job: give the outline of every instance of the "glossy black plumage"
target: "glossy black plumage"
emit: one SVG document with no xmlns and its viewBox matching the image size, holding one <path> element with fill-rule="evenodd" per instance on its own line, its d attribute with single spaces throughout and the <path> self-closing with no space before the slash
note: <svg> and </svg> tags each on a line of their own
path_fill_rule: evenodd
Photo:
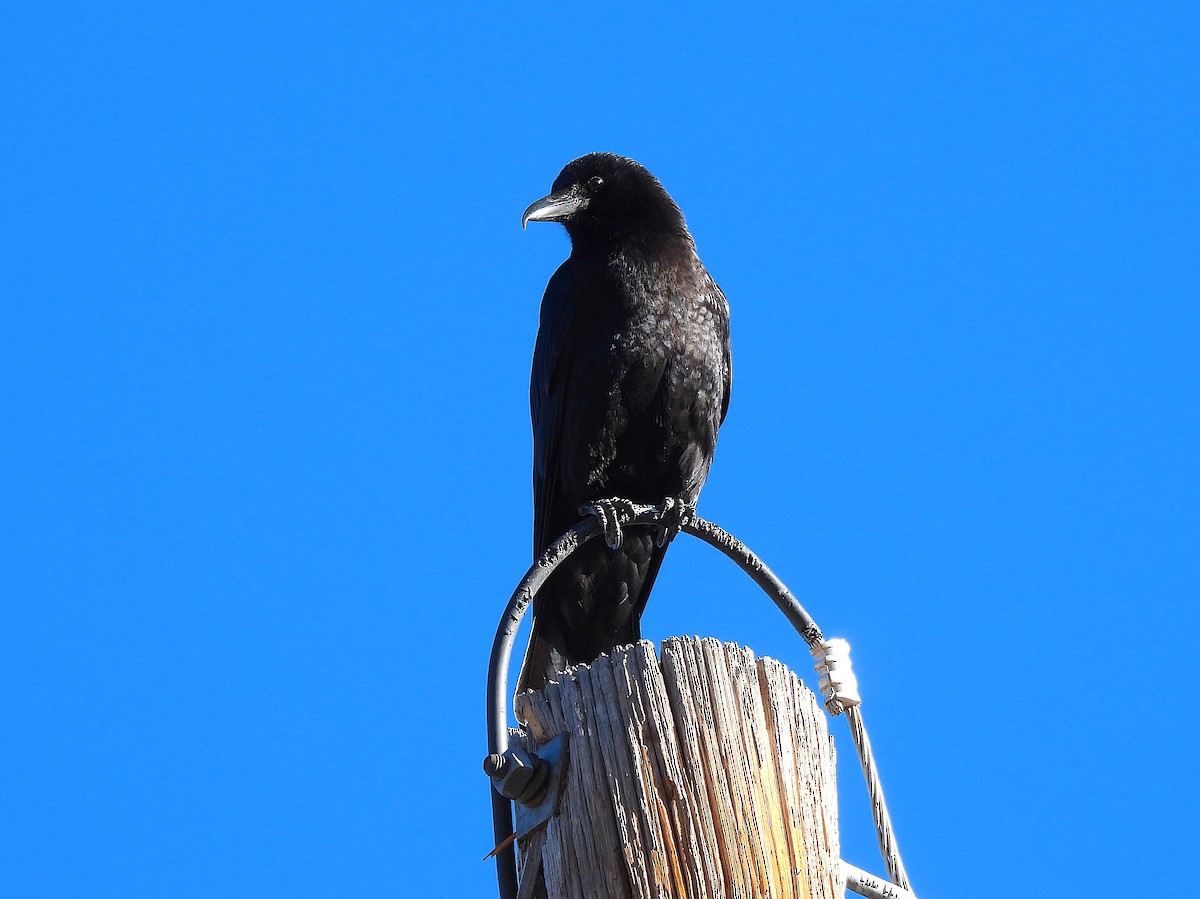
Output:
<svg viewBox="0 0 1200 899">
<path fill-rule="evenodd" d="M 571 255 L 552 276 L 543 298 L 530 387 L 534 446 L 534 556 L 580 519 L 580 506 L 594 500 L 617 497 L 656 505 L 671 497 L 694 505 L 709 471 L 720 426 L 728 408 L 731 380 L 728 307 L 724 295 L 701 264 L 679 208 L 651 173 L 632 160 L 610 154 L 589 154 L 568 164 L 553 184 L 552 194 L 528 208 L 523 221 L 561 221 L 571 237 Z M 639 618 L 667 548 L 656 546 L 654 531 L 628 527 L 619 550 L 610 550 L 602 539 L 592 540 L 556 571 L 534 601 L 534 635 L 522 674 L 523 689 L 542 684 L 551 645 L 569 662 L 589 661 L 613 647 L 639 639 Z"/>
</svg>

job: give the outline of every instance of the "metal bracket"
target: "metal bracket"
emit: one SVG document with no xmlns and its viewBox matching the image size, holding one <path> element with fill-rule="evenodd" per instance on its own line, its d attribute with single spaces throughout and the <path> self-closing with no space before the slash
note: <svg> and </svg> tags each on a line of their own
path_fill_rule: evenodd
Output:
<svg viewBox="0 0 1200 899">
<path fill-rule="evenodd" d="M 567 749 L 568 733 L 561 733 L 539 748 L 537 752 L 538 758 L 550 765 L 549 779 L 540 802 L 531 807 L 517 801 L 515 829 L 518 838 L 523 838 L 534 830 L 548 821 L 556 813 L 562 784 L 566 774 Z"/>
</svg>

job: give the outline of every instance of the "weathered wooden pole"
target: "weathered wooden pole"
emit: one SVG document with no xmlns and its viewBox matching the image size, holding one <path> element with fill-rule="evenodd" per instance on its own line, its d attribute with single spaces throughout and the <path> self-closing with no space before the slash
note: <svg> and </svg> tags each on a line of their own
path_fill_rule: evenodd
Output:
<svg viewBox="0 0 1200 899">
<path fill-rule="evenodd" d="M 646 640 L 564 673 L 542 690 L 517 696 L 515 711 L 525 730 L 515 741 L 533 750 L 560 733 L 568 734 L 566 766 L 555 816 L 520 840 L 519 897 L 532 897 L 543 881 L 548 899 L 763 899 L 841 899 L 844 888 L 840 860 L 833 750 L 819 702 L 791 671 L 773 659 L 756 659 L 750 650 L 710 639 L 672 638 L 663 643 L 661 661 Z"/>
</svg>

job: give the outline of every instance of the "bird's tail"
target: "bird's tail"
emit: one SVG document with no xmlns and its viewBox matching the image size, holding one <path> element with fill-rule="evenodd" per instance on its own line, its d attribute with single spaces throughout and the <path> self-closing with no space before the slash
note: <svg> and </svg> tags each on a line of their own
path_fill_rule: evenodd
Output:
<svg viewBox="0 0 1200 899">
<path fill-rule="evenodd" d="M 541 638 L 538 631 L 538 623 L 535 617 L 525 656 L 517 680 L 516 693 L 532 690 L 540 690 L 559 672 L 565 669 L 569 663 L 549 642 Z"/>
</svg>

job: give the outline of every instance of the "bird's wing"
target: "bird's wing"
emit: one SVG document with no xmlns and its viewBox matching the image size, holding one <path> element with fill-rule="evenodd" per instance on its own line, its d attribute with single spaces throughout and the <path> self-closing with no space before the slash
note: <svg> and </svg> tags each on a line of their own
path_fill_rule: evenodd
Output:
<svg viewBox="0 0 1200 899">
<path fill-rule="evenodd" d="M 533 432 L 534 553 L 538 556 L 558 535 L 553 520 L 558 478 L 555 466 L 560 454 L 560 441 L 568 379 L 571 367 L 570 323 L 572 311 L 570 260 L 561 265 L 549 281 L 542 300 L 539 329 L 535 346 L 530 385 L 531 416 Z"/>
<path fill-rule="evenodd" d="M 718 425 L 723 424 L 729 406 L 732 382 L 732 368 L 730 326 L 727 300 L 723 292 L 710 275 L 709 280 L 720 315 L 718 316 L 719 326 L 724 331 L 720 336 L 723 349 L 723 397 Z"/>
</svg>

